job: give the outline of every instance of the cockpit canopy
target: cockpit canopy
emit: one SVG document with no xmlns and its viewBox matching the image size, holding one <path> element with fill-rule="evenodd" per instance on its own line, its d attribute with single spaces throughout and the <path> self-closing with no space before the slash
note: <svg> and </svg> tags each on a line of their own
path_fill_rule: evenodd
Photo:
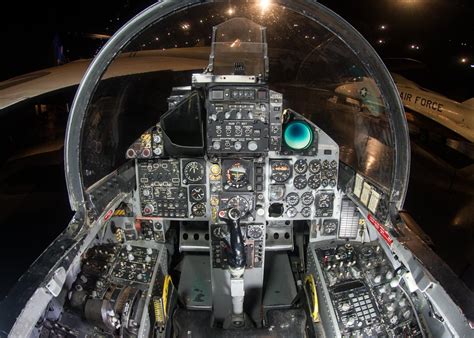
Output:
<svg viewBox="0 0 474 338">
<path fill-rule="evenodd" d="M 156 4 L 139 14 L 114 35 L 93 62 L 79 88 L 69 120 L 66 150 L 66 173 L 71 205 L 76 210 L 86 206 L 87 191 L 91 186 L 126 162 L 126 149 L 147 129 L 157 124 L 172 104 L 168 98 L 191 84 L 193 74 L 207 72 L 217 75 L 254 75 L 285 96 L 284 105 L 297 111 L 320 127 L 339 144 L 342 167 L 339 187 L 346 192 L 353 192 L 361 201 L 365 182 L 380 195 L 385 207 L 379 218 L 389 222 L 389 210 L 401 208 L 405 196 L 409 165 L 409 142 L 404 112 L 393 82 L 384 65 L 369 44 L 348 23 L 320 4 L 310 1 L 188 1 L 167 0 Z M 183 133 L 181 137 L 199 147 L 205 146 L 196 135 Z M 361 203 L 368 208 L 370 204 L 368 200 Z M 123 70 L 117 77 L 117 69 Z"/>
</svg>

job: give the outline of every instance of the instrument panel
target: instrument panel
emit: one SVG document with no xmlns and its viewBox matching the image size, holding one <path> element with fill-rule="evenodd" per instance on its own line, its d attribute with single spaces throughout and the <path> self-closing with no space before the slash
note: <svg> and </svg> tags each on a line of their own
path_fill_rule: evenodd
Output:
<svg viewBox="0 0 474 338">
<path fill-rule="evenodd" d="M 137 158 L 136 163 L 138 192 L 142 216 L 184 220 L 191 219 L 218 223 L 218 211 L 235 207 L 241 211 L 243 221 L 253 222 L 271 220 L 280 221 L 310 219 L 316 217 L 338 217 L 338 211 L 334 212 L 339 164 L 338 160 L 339 152 L 337 144 L 323 131 L 302 116 L 292 111 L 283 110 L 283 96 L 263 86 L 227 86 L 219 85 L 208 88 L 206 104 L 206 134 L 207 144 L 204 156 L 197 157 L 167 158 L 165 152 L 150 158 Z"/>
<path fill-rule="evenodd" d="M 390 263 L 384 251 L 378 243 L 347 243 L 337 245 L 331 244 L 311 251 L 310 256 L 321 272 L 321 276 L 317 281 L 319 288 L 325 290 L 321 295 L 323 307 L 323 311 L 334 312 L 334 327 L 338 328 L 338 332 L 332 334 L 346 336 L 419 336 L 422 329 L 413 305 L 400 285 L 400 277 Z"/>
</svg>

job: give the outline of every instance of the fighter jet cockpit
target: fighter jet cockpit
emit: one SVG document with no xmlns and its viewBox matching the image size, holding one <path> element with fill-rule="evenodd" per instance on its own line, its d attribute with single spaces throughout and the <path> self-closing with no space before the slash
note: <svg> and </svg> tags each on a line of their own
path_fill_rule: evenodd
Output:
<svg viewBox="0 0 474 338">
<path fill-rule="evenodd" d="M 193 1 L 162 1 L 143 11 L 117 32 L 95 58 L 78 89 L 69 119 L 65 150 L 65 168 L 71 207 L 76 213 L 69 226 L 22 277 L 3 305 L 9 307 L 1 328 L 14 337 L 231 337 L 468 336 L 474 332 L 464 312 L 407 243 L 417 239 L 407 237 L 400 214 L 407 189 L 410 155 L 407 126 L 401 102 L 388 71 L 368 43 L 346 21 L 315 1 Z M 362 102 L 343 97 L 335 90 L 350 79 L 369 78 L 369 86 L 359 88 Z"/>
</svg>

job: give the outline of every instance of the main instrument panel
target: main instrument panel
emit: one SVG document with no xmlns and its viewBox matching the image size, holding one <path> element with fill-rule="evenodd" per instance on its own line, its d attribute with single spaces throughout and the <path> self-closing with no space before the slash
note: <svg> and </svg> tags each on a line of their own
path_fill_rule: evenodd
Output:
<svg viewBox="0 0 474 338">
<path fill-rule="evenodd" d="M 141 216 L 180 220 L 203 220 L 217 224 L 219 211 L 235 207 L 241 211 L 243 221 L 294 220 L 310 219 L 314 217 L 338 217 L 338 210 L 334 211 L 338 173 L 338 145 L 321 130 L 302 116 L 290 110 L 283 110 L 283 95 L 261 85 L 249 86 L 228 86 L 220 85 L 208 87 L 206 103 L 206 151 L 204 156 L 179 158 L 166 157 L 163 151 L 162 137 L 155 131 L 142 138 L 138 146 L 132 146 L 126 154 L 146 154 L 146 156 L 137 156 L 136 167 Z M 149 146 L 148 152 L 141 149 Z"/>
</svg>

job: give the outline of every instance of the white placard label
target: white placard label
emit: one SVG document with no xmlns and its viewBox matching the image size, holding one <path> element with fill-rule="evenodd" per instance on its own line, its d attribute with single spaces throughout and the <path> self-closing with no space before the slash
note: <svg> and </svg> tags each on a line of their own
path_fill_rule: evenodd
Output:
<svg viewBox="0 0 474 338">
<path fill-rule="evenodd" d="M 363 204 L 366 205 L 367 205 L 372 189 L 372 187 L 366 182 L 364 182 L 362 191 L 360 199 Z"/>
<path fill-rule="evenodd" d="M 362 190 L 362 186 L 364 181 L 362 176 L 358 174 L 356 174 L 354 188 L 353 192 L 357 197 L 361 197 L 360 196 Z"/>
<path fill-rule="evenodd" d="M 380 199 L 380 195 L 377 191 L 373 190 L 370 196 L 370 198 L 368 208 L 371 212 L 375 213 L 377 209 Z"/>
</svg>

